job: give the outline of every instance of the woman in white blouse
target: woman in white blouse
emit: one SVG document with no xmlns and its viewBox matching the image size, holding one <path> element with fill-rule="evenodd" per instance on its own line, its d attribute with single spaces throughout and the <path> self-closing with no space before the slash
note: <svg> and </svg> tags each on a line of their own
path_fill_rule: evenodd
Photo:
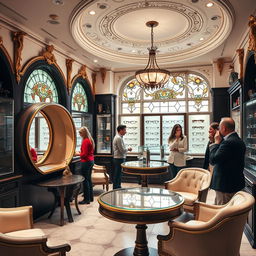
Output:
<svg viewBox="0 0 256 256">
<path fill-rule="evenodd" d="M 174 125 L 174 126 L 168 139 L 168 143 L 170 151 L 169 157 L 168 158 L 168 162 L 170 165 L 172 175 L 172 179 L 173 178 L 177 175 L 178 171 L 185 167 L 186 163 L 186 157 L 183 153 L 187 151 L 187 137 L 182 133 L 182 129 L 181 125 L 178 124 Z"/>
</svg>

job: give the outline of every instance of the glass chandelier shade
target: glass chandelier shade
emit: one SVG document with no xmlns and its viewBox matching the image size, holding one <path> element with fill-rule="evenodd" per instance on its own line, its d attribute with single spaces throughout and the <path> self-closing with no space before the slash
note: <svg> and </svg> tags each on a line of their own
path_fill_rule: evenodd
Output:
<svg viewBox="0 0 256 256">
<path fill-rule="evenodd" d="M 151 27 L 151 48 L 148 48 L 149 52 L 149 57 L 147 66 L 143 70 L 139 70 L 135 72 L 135 76 L 140 85 L 146 89 L 152 89 L 150 90 L 162 88 L 166 84 L 169 79 L 170 75 L 170 73 L 168 70 L 160 69 L 157 63 L 156 58 L 156 53 L 157 47 L 154 47 L 153 42 L 153 27 L 156 27 L 159 23 L 155 21 L 150 21 L 145 24 L 149 27 Z"/>
</svg>

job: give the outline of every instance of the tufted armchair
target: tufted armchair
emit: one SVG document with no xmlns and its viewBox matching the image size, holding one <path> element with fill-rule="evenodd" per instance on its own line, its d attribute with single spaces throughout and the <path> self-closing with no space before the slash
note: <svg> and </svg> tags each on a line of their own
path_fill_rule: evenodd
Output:
<svg viewBox="0 0 256 256">
<path fill-rule="evenodd" d="M 185 201 L 183 206 L 186 211 L 190 212 L 194 212 L 194 204 L 197 200 L 205 203 L 208 192 L 211 180 L 211 173 L 207 170 L 200 168 L 185 168 L 180 170 L 175 178 L 169 181 L 165 182 L 165 188 L 176 192 L 180 194 L 184 197 Z"/>
<path fill-rule="evenodd" d="M 105 185 L 106 185 L 106 189 L 108 192 L 109 188 L 109 174 L 108 176 L 106 168 L 107 167 L 94 164 L 92 171 L 92 184 L 95 185 L 103 185 L 103 189 L 105 189 Z"/>
<path fill-rule="evenodd" d="M 242 191 L 240 191 L 234 195 L 232 199 L 225 205 L 215 206 L 217 205 L 209 205 L 200 202 L 196 203 L 196 220 L 189 221 L 186 223 L 171 221 L 169 222 L 170 232 L 167 236 L 158 235 L 158 250 L 159 256 L 186 256 L 190 255 L 203 256 L 239 256 L 239 253 L 244 226 L 249 212 L 254 204 L 254 197 L 247 193 Z"/>
<path fill-rule="evenodd" d="M 60 245 L 61 246 L 49 247 L 47 245 L 47 238 L 41 229 L 33 229 L 32 206 L 23 206 L 25 207 L 9 208 L 0 208 L 0 255 L 17 256 L 15 255 L 24 256 L 32 255 L 35 256 L 44 256 L 48 255 L 55 256 L 63 256 L 71 249 L 70 245 L 66 244 Z"/>
</svg>

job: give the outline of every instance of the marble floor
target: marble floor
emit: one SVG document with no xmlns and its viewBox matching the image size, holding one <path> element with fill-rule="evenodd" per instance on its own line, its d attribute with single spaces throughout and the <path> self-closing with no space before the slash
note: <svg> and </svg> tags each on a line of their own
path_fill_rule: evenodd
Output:
<svg viewBox="0 0 256 256">
<path fill-rule="evenodd" d="M 82 214 L 78 216 L 74 203 L 71 204 L 74 222 L 70 224 L 65 218 L 65 225 L 61 227 L 58 225 L 59 221 L 59 209 L 57 209 L 51 219 L 47 219 L 47 215 L 42 217 L 36 221 L 34 227 L 43 229 L 43 230 L 48 237 L 48 245 L 57 245 L 67 243 L 71 245 L 71 251 L 66 255 L 73 256 L 112 256 L 121 249 L 128 247 L 133 247 L 136 235 L 135 226 L 131 224 L 127 224 L 111 221 L 102 216 L 98 211 L 98 207 L 97 196 L 103 193 L 102 186 L 94 186 L 94 192 L 95 198 L 94 202 L 89 205 L 79 205 Z M 164 223 L 148 225 L 147 234 L 148 242 L 150 247 L 157 248 L 157 240 L 156 236 L 159 234 L 165 235 L 169 233 L 167 222 Z M 243 237 L 240 252 L 240 256 L 256 256 L 256 249 L 252 249 L 244 234 Z M 214 196 L 214 192 L 210 191 L 208 195 L 207 202 L 212 203 Z M 123 187 L 133 187 L 139 185 L 124 182 Z M 155 185 L 148 185 L 152 187 Z"/>
</svg>

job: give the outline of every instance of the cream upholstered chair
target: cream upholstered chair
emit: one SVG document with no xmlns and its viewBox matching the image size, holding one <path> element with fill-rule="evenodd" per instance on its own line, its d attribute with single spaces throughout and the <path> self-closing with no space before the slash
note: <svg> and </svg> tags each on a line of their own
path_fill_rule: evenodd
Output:
<svg viewBox="0 0 256 256">
<path fill-rule="evenodd" d="M 239 256 L 239 252 L 241 243 L 242 235 L 248 214 L 254 203 L 254 197 L 247 193 L 242 191 L 240 191 L 234 195 L 232 199 L 225 205 L 218 206 L 205 204 L 200 202 L 196 203 L 196 220 L 189 221 L 186 223 L 171 221 L 169 222 L 170 232 L 167 236 L 158 235 L 158 252 L 160 256 L 186 256 L 190 255 L 203 256 Z"/>
<path fill-rule="evenodd" d="M 92 171 L 92 184 L 95 185 L 103 185 L 103 189 L 105 189 L 105 185 L 106 185 L 106 189 L 108 192 L 109 188 L 109 174 L 108 176 L 106 168 L 107 167 L 94 164 Z"/>
<path fill-rule="evenodd" d="M 211 173 L 207 170 L 200 168 L 193 168 L 185 168 L 180 170 L 175 178 L 169 181 L 165 182 L 165 188 L 176 192 L 180 194 L 184 197 L 185 201 L 183 206 L 185 211 L 194 212 L 194 204 L 197 200 L 205 203 L 211 180 Z"/>
<path fill-rule="evenodd" d="M 24 256 L 32 255 L 34 256 L 49 255 L 54 256 L 56 255 L 63 256 L 67 254 L 65 253 L 71 249 L 70 245 L 65 244 L 58 246 L 50 247 L 46 246 L 47 238 L 41 229 L 33 229 L 32 206 L 23 206 L 25 207 L 9 208 L 0 208 L 0 255 L 7 256 L 17 256 L 15 255 Z"/>
</svg>

